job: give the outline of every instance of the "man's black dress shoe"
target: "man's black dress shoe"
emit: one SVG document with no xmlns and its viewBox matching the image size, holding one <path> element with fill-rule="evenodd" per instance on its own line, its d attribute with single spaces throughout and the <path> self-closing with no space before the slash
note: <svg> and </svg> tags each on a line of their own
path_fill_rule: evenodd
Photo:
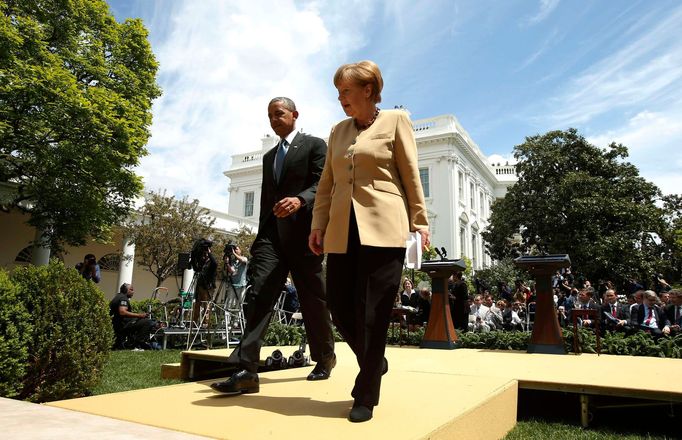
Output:
<svg viewBox="0 0 682 440">
<path fill-rule="evenodd" d="M 329 378 L 331 371 L 336 365 L 336 355 L 332 359 L 327 362 L 318 362 L 315 366 L 312 372 L 307 376 L 307 380 L 312 381 L 321 380 L 325 380 Z"/>
<path fill-rule="evenodd" d="M 356 406 L 354 405 L 350 412 L 348 417 L 349 421 L 354 422 L 363 422 L 367 421 L 371 419 L 373 415 L 373 407 L 371 407 L 360 405 Z"/>
<path fill-rule="evenodd" d="M 386 358 L 384 356 L 383 360 L 382 369 L 382 373 L 380 374 L 385 375 L 388 371 L 388 362 Z"/>
<path fill-rule="evenodd" d="M 259 378 L 257 374 L 244 370 L 240 370 L 232 375 L 230 378 L 224 381 L 211 384 L 211 388 L 222 393 L 229 394 L 238 394 L 255 393 L 259 392 Z"/>
</svg>

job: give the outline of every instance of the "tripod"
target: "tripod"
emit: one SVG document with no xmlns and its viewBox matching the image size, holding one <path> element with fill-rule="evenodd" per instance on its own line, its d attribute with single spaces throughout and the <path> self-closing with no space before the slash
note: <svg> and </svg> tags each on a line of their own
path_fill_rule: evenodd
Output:
<svg viewBox="0 0 682 440">
<path fill-rule="evenodd" d="M 188 349 L 193 345 L 205 324 L 208 346 L 212 348 L 212 337 L 215 332 L 220 332 L 224 331 L 227 347 L 229 348 L 234 334 L 237 330 L 242 333 L 245 327 L 245 319 L 243 307 L 246 290 L 240 295 L 233 284 L 233 279 L 231 274 L 224 270 L 220 285 L 210 300 L 204 303 L 203 312 L 200 320 L 197 326 L 198 330 L 191 342 L 188 337 Z M 222 325 L 215 328 L 212 325 L 210 318 L 211 311 L 218 313 L 222 312 L 223 318 Z"/>
</svg>

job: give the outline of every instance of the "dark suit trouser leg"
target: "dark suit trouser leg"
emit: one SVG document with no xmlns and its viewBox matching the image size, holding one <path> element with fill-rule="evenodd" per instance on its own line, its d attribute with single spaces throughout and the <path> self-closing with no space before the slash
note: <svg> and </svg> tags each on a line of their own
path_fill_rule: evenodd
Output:
<svg viewBox="0 0 682 440">
<path fill-rule="evenodd" d="M 348 249 L 346 254 L 329 254 L 327 268 L 327 292 L 334 322 L 346 341 L 354 352 L 361 370 L 356 378 L 352 394 L 357 404 L 371 406 L 378 405 L 386 340 L 394 298 L 399 286 L 405 252 L 405 248 L 384 248 L 360 246 L 353 214 L 351 217 Z"/>
<path fill-rule="evenodd" d="M 325 286 L 322 277 L 322 256 L 314 256 L 290 256 L 289 260 L 293 281 L 296 287 L 305 326 L 307 342 L 310 347 L 311 359 L 316 362 L 326 362 L 334 356 L 334 339 L 330 314 L 327 304 Z"/>
<path fill-rule="evenodd" d="M 248 305 L 246 309 L 246 328 L 239 345 L 230 356 L 228 363 L 237 363 L 243 368 L 253 372 L 257 371 L 263 339 L 271 319 L 274 306 L 283 288 L 288 271 L 286 264 L 281 257 L 276 239 L 277 231 L 266 231 L 258 237 L 252 248 L 251 273 L 251 287 L 246 298 Z"/>
</svg>

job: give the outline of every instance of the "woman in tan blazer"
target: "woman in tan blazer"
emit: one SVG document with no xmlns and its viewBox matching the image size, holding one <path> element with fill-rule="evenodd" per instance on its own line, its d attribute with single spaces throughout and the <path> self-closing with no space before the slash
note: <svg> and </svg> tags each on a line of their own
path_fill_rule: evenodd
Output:
<svg viewBox="0 0 682 440">
<path fill-rule="evenodd" d="M 379 68 L 371 60 L 341 66 L 333 78 L 339 93 L 339 100 L 348 118 L 334 126 L 329 137 L 327 157 L 316 195 L 309 244 L 315 254 L 327 253 L 327 298 L 335 325 L 356 355 L 360 369 L 352 393 L 354 403 L 349 415 L 351 422 L 363 422 L 372 418 L 374 405 L 378 404 L 381 378 L 389 368 L 384 356 L 386 339 L 393 302 L 399 287 L 405 253 L 405 244 L 409 231 L 419 231 L 424 248 L 429 245 L 428 221 L 418 167 L 416 145 L 410 119 L 404 110 L 379 110 L 375 105 L 381 101 L 383 82 Z"/>
</svg>

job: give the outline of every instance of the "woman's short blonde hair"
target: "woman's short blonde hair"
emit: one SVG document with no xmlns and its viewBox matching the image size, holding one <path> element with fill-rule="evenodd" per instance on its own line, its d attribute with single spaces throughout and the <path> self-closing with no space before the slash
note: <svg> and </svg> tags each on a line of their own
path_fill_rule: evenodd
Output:
<svg viewBox="0 0 682 440">
<path fill-rule="evenodd" d="M 336 72 L 333 79 L 334 85 L 338 87 L 340 82 L 350 80 L 362 87 L 368 85 L 372 85 L 372 94 L 369 98 L 376 104 L 381 102 L 381 92 L 383 88 L 383 81 L 380 69 L 377 64 L 368 60 L 355 63 L 345 64 L 339 67 Z"/>
</svg>

